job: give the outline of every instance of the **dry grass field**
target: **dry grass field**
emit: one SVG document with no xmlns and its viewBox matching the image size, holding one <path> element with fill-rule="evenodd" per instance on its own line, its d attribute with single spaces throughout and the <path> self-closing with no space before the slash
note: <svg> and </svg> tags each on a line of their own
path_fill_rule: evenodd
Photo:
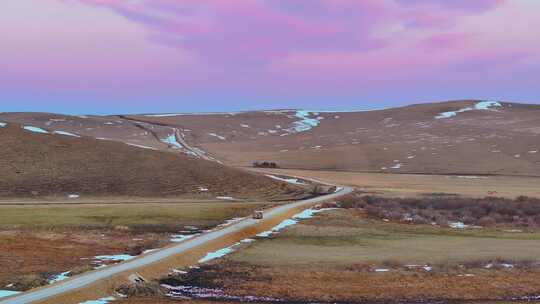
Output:
<svg viewBox="0 0 540 304">
<path fill-rule="evenodd" d="M 258 240 L 244 249 L 204 267 L 186 284 L 223 289 L 228 295 L 266 297 L 299 302 L 345 302 L 349 303 L 412 301 L 483 301 L 507 299 L 540 293 L 540 271 L 538 264 L 540 233 L 504 232 L 486 229 L 458 230 L 421 225 L 413 225 L 389 223 L 367 219 L 360 213 L 350 210 L 337 210 L 321 213 L 314 218 L 288 228 L 274 238 Z M 142 303 L 137 298 L 126 301 L 128 303 Z"/>
<path fill-rule="evenodd" d="M 358 190 L 382 195 L 407 197 L 438 193 L 455 194 L 473 197 L 496 196 L 514 198 L 522 195 L 534 197 L 540 197 L 540 178 L 536 177 L 501 176 L 475 176 L 412 174 L 396 174 L 374 173 L 308 170 L 278 169 L 274 170 L 266 169 L 262 171 L 293 176 L 300 176 L 337 184 L 355 186 Z"/>
<path fill-rule="evenodd" d="M 248 215 L 255 209 L 259 209 L 267 205 L 263 203 L 233 202 L 208 202 L 133 204 L 48 204 L 0 205 L 0 287 L 15 283 L 18 290 L 23 290 L 45 284 L 50 277 L 66 271 L 79 272 L 91 270 L 94 256 L 123 254 L 138 255 L 145 250 L 161 247 L 170 243 L 171 235 L 178 234 L 190 229 L 205 230 L 216 226 L 229 219 Z"/>
</svg>

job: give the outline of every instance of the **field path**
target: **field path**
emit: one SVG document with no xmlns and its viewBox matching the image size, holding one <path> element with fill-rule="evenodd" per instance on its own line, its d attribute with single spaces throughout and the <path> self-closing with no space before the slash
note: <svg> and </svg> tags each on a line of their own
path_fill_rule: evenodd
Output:
<svg viewBox="0 0 540 304">
<path fill-rule="evenodd" d="M 245 219 L 222 229 L 211 231 L 172 246 L 155 251 L 125 262 L 76 276 L 67 280 L 33 290 L 10 297 L 0 299 L 0 304 L 16 304 L 33 303 L 38 302 L 83 288 L 99 281 L 127 271 L 133 271 L 179 254 L 186 252 L 186 251 L 213 241 L 223 238 L 247 228 L 257 226 L 261 220 L 256 220 L 249 218 Z M 279 206 L 268 210 L 264 212 L 264 218 L 265 220 L 279 217 L 295 209 L 304 208 L 351 193 L 354 188 L 346 187 L 341 187 L 334 193 Z"/>
</svg>

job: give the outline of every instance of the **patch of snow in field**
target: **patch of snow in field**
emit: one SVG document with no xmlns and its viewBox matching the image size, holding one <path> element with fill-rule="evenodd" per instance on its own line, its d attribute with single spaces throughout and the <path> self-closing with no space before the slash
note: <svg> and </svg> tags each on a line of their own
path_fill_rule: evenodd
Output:
<svg viewBox="0 0 540 304">
<path fill-rule="evenodd" d="M 296 178 L 283 178 L 276 176 L 267 174 L 266 176 L 271 178 L 277 180 L 293 184 L 300 185 L 305 185 L 305 183 L 301 182 Z"/>
<path fill-rule="evenodd" d="M 403 166 L 402 165 L 401 163 L 398 163 L 390 167 L 392 169 L 399 169 Z"/>
<path fill-rule="evenodd" d="M 53 134 L 68 136 L 80 138 L 81 136 L 76 134 L 64 131 L 57 131 L 59 130 L 53 132 Z"/>
<path fill-rule="evenodd" d="M 7 125 L 8 124 L 4 122 L 0 122 L 0 128 L 6 127 Z"/>
<path fill-rule="evenodd" d="M 440 113 L 439 114 L 439 115 L 434 118 L 439 119 L 443 119 L 455 117 L 458 113 L 461 113 L 474 110 L 489 110 L 490 108 L 497 107 L 501 107 L 502 105 L 501 103 L 493 101 L 481 101 L 483 102 L 478 102 L 472 107 L 468 107 L 455 111 L 451 111 Z"/>
<path fill-rule="evenodd" d="M 209 191 L 209 189 L 205 187 L 200 186 L 199 185 L 198 190 L 204 192 Z"/>
<path fill-rule="evenodd" d="M 144 254 L 151 253 L 156 251 L 160 249 L 147 249 L 149 250 L 145 250 L 141 253 Z"/>
<path fill-rule="evenodd" d="M 68 198 L 73 199 L 80 198 L 80 195 L 78 194 L 70 194 L 69 193 Z"/>
<path fill-rule="evenodd" d="M 103 124 L 108 125 L 114 125 L 114 123 L 112 122 L 106 122 Z"/>
<path fill-rule="evenodd" d="M 241 127 L 246 128 L 250 128 L 250 126 L 246 124 L 241 124 Z"/>
<path fill-rule="evenodd" d="M 215 198 L 218 198 L 216 199 L 227 200 L 235 200 L 235 198 L 228 196 L 219 196 Z"/>
<path fill-rule="evenodd" d="M 156 148 L 142 145 L 130 143 L 126 143 L 127 145 L 139 148 L 153 150 L 157 150 Z"/>
<path fill-rule="evenodd" d="M 532 150 L 527 152 L 530 154 L 535 154 L 539 151 L 537 150 Z"/>
<path fill-rule="evenodd" d="M 239 242 L 241 243 L 250 243 L 255 241 L 255 239 L 251 239 L 247 238 L 249 239 L 244 239 Z"/>
<path fill-rule="evenodd" d="M 28 126 L 23 126 L 23 130 L 24 129 L 31 132 L 43 134 L 49 134 L 49 132 L 43 129 L 38 127 Z"/>
<path fill-rule="evenodd" d="M 271 230 L 262 232 L 256 235 L 257 237 L 261 237 L 263 238 L 271 236 L 271 235 L 280 231 L 287 227 L 294 225 L 298 223 L 298 220 L 307 219 L 311 218 L 314 214 L 325 211 L 336 209 L 334 208 L 324 208 L 322 209 L 307 209 L 293 216 L 291 219 L 287 219 L 283 221 L 279 224 L 272 228 Z"/>
<path fill-rule="evenodd" d="M 189 272 L 185 271 L 176 269 L 171 269 L 171 273 L 176 274 L 186 274 Z"/>
<path fill-rule="evenodd" d="M 69 278 L 69 273 L 70 275 L 71 271 L 68 271 L 61 273 L 57 275 L 52 276 L 48 281 L 49 284 L 51 284 L 65 280 Z"/>
<path fill-rule="evenodd" d="M 176 235 L 171 235 L 171 237 L 170 241 L 173 242 L 181 242 L 188 239 L 193 238 L 196 234 L 187 235 L 179 234 L 174 234 Z"/>
<path fill-rule="evenodd" d="M 207 253 L 205 257 L 204 257 L 197 262 L 201 263 L 204 263 L 215 259 L 220 258 L 224 256 L 233 252 L 234 250 L 234 248 L 233 247 L 238 245 L 241 243 L 237 243 L 233 245 L 225 248 L 220 249 L 216 251 Z"/>
<path fill-rule="evenodd" d="M 122 254 L 118 255 L 103 255 L 95 256 L 94 259 L 101 261 L 126 261 L 134 258 L 136 257 L 131 255 L 125 254 Z"/>
<path fill-rule="evenodd" d="M 268 131 L 267 129 L 268 133 L 273 134 L 277 133 L 277 131 L 272 129 L 269 129 Z"/>
<path fill-rule="evenodd" d="M 208 133 L 208 135 L 215 137 L 221 140 L 225 140 L 227 139 L 223 136 L 219 135 L 215 133 Z"/>
<path fill-rule="evenodd" d="M 0 298 L 11 296 L 16 294 L 21 293 L 17 291 L 5 290 L 0 290 Z"/>
<path fill-rule="evenodd" d="M 451 222 L 450 224 L 449 222 L 449 227 L 456 229 L 464 229 L 470 226 L 466 225 L 462 222 Z"/>
<path fill-rule="evenodd" d="M 292 133 L 298 133 L 308 131 L 315 127 L 316 127 L 320 124 L 320 120 L 316 118 L 309 118 L 311 117 L 308 117 L 315 113 L 308 111 L 303 110 L 299 110 L 295 112 L 295 117 L 301 119 L 298 121 L 293 122 L 293 127 L 286 130 Z"/>
<path fill-rule="evenodd" d="M 519 154 L 515 154 L 514 156 L 515 158 L 519 158 L 522 156 Z"/>
<path fill-rule="evenodd" d="M 162 142 L 167 144 L 171 146 L 175 149 L 182 149 L 183 147 L 177 140 L 175 134 L 171 134 L 173 135 L 170 135 L 165 138 L 161 139 Z"/>
<path fill-rule="evenodd" d="M 80 304 L 107 304 L 112 301 L 114 301 L 117 299 L 111 296 L 109 297 L 104 297 L 97 300 L 91 300 L 83 302 L 78 303 Z"/>
<path fill-rule="evenodd" d="M 237 217 L 229 219 L 228 219 L 223 223 L 217 226 L 220 227 L 226 227 L 232 224 L 236 223 L 245 219 L 244 217 Z"/>
<path fill-rule="evenodd" d="M 377 272 L 388 272 L 391 270 L 384 268 L 378 268 L 373 271 Z"/>
<path fill-rule="evenodd" d="M 456 176 L 456 178 L 467 179 L 488 179 L 488 177 L 480 176 Z"/>
</svg>

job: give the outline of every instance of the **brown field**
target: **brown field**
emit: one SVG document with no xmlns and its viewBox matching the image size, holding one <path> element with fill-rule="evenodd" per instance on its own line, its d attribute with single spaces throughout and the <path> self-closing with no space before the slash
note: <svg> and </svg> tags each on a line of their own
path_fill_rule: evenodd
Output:
<svg viewBox="0 0 540 304">
<path fill-rule="evenodd" d="M 44 280 L 51 276 L 67 271 L 82 272 L 92 269 L 92 257 L 99 255 L 127 254 L 138 255 L 144 250 L 162 247 L 170 243 L 171 235 L 186 230 L 185 226 L 194 226 L 201 230 L 210 229 L 230 218 L 246 216 L 254 210 L 267 206 L 263 203 L 213 202 L 169 203 L 146 204 L 57 204 L 39 205 L 27 203 L 23 205 L 0 205 L 0 287 L 16 282 L 16 289 L 24 290 L 44 284 Z"/>
<path fill-rule="evenodd" d="M 337 184 L 353 186 L 362 191 L 384 195 L 406 197 L 437 193 L 456 194 L 473 197 L 496 196 L 514 198 L 522 195 L 534 197 L 540 197 L 540 177 L 494 176 L 463 176 L 419 174 L 396 174 L 374 173 L 307 170 L 280 169 L 274 170 L 265 169 L 261 171 L 294 176 L 300 176 Z"/>
<path fill-rule="evenodd" d="M 361 302 L 380 301 L 384 302 L 441 300 L 448 301 L 507 299 L 540 293 L 540 269 L 537 264 L 540 248 L 537 244 L 540 237 L 539 233 L 507 233 L 491 230 L 467 230 L 463 231 L 420 225 L 411 225 L 388 223 L 366 219 L 361 214 L 343 210 L 335 210 L 326 212 L 288 229 L 274 238 L 256 241 L 246 248 L 205 267 L 191 280 L 202 286 L 215 287 L 225 290 L 229 295 L 246 296 L 264 296 L 300 302 Z M 512 262 L 515 268 L 494 267 L 486 270 L 485 264 L 498 261 Z M 406 268 L 407 264 L 430 265 L 434 269 L 428 272 L 420 268 Z M 379 268 L 391 269 L 389 272 L 373 272 Z"/>
</svg>

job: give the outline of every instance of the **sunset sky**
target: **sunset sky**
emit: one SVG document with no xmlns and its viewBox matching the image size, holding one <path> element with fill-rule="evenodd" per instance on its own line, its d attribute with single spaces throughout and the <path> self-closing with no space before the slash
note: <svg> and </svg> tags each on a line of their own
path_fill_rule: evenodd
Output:
<svg viewBox="0 0 540 304">
<path fill-rule="evenodd" d="M 4 0 L 0 5 L 0 111 L 39 111 L 73 113 L 125 113 L 223 111 L 280 108 L 300 108 L 316 110 L 338 110 L 369 109 L 423 102 L 468 98 L 540 103 L 540 0 Z"/>
</svg>

